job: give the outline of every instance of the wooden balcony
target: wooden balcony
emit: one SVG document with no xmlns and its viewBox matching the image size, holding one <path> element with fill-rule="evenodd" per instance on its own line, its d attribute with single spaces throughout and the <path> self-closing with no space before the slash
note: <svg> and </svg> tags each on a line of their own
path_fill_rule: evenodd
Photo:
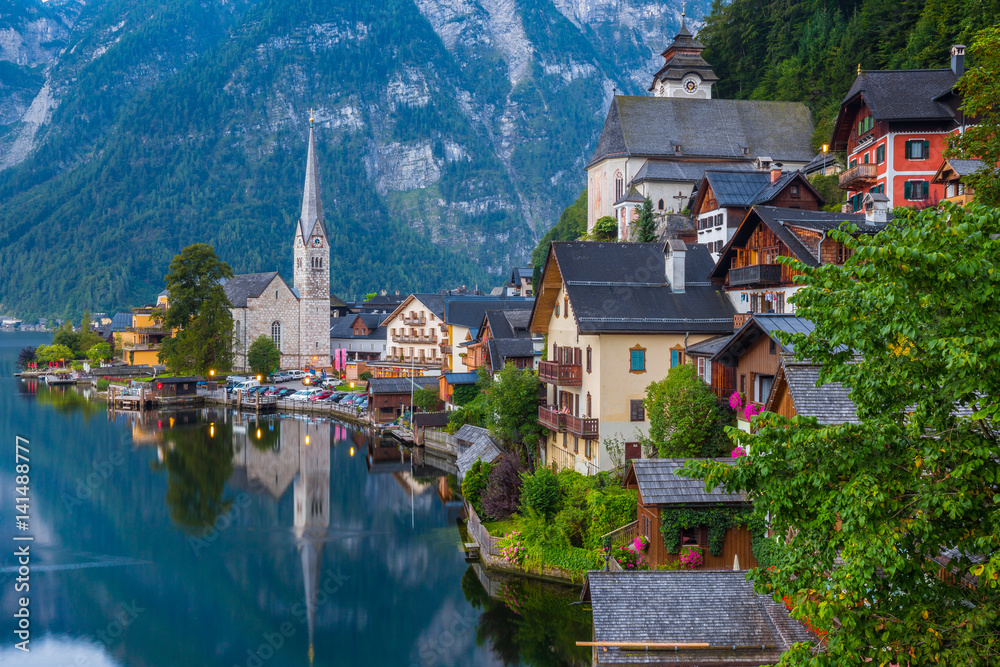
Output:
<svg viewBox="0 0 1000 667">
<path fill-rule="evenodd" d="M 753 313 L 735 313 L 734 316 L 734 330 L 738 330 L 752 317 Z"/>
<path fill-rule="evenodd" d="M 564 415 L 566 428 L 566 431 L 571 434 L 586 439 L 596 439 L 599 434 L 599 419 L 577 417 L 572 415 Z"/>
<path fill-rule="evenodd" d="M 782 283 L 782 272 L 783 266 L 779 264 L 755 264 L 739 268 L 733 268 L 729 270 L 728 278 L 730 287 L 754 285 L 773 285 Z"/>
<path fill-rule="evenodd" d="M 838 178 L 839 188 L 846 190 L 856 190 L 868 185 L 874 184 L 877 179 L 877 164 L 859 164 L 846 170 L 840 174 Z"/>
<path fill-rule="evenodd" d="M 551 361 L 541 361 L 539 364 L 539 379 L 543 382 L 559 386 L 580 386 L 582 383 L 582 366 L 575 364 L 563 364 Z"/>
<path fill-rule="evenodd" d="M 538 421 L 541 426 L 553 432 L 560 432 L 566 430 L 566 424 L 565 419 L 567 415 L 559 413 L 554 409 L 544 406 L 540 406 L 538 410 Z"/>
<path fill-rule="evenodd" d="M 424 326 L 426 323 L 426 318 L 421 316 L 403 316 L 403 324 L 410 326 Z"/>
</svg>

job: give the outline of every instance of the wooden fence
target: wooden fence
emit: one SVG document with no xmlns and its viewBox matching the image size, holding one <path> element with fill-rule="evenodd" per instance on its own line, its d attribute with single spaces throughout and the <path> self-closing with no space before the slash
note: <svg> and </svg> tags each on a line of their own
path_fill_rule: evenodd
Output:
<svg viewBox="0 0 1000 667">
<path fill-rule="evenodd" d="M 632 543 L 638 533 L 638 519 L 612 531 L 602 536 L 601 543 L 603 545 L 605 540 L 610 538 L 612 546 L 626 546 Z"/>
<path fill-rule="evenodd" d="M 430 445 L 433 449 L 446 451 L 457 456 L 460 452 L 458 442 L 455 436 L 437 429 L 425 428 L 423 432 L 423 444 L 426 446 Z"/>
<path fill-rule="evenodd" d="M 503 557 L 498 542 L 501 539 L 490 535 L 481 522 L 473 507 L 467 501 L 465 505 L 468 514 L 468 518 L 466 526 L 469 535 L 476 541 L 480 548 L 480 552 L 497 557 Z"/>
</svg>

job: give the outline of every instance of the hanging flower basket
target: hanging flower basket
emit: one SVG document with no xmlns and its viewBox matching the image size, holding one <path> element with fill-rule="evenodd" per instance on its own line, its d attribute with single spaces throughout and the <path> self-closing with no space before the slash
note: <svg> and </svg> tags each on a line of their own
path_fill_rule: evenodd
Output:
<svg viewBox="0 0 1000 667">
<path fill-rule="evenodd" d="M 700 547 L 692 547 L 688 546 L 681 549 L 679 557 L 679 561 L 682 566 L 693 569 L 702 566 L 704 563 L 704 558 Z"/>
</svg>

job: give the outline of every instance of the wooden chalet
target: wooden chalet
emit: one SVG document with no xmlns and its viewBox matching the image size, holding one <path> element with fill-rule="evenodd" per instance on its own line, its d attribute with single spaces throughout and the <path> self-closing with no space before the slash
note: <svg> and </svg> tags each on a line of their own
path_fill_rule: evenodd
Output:
<svg viewBox="0 0 1000 667">
<path fill-rule="evenodd" d="M 743 493 L 730 493 L 718 488 L 706 493 L 703 481 L 677 475 L 677 471 L 684 466 L 686 459 L 633 459 L 622 483 L 624 487 L 638 490 L 637 510 L 638 532 L 648 537 L 650 542 L 646 557 L 652 567 L 678 562 L 679 554 L 668 554 L 661 535 L 661 509 L 729 507 L 751 509 L 751 504 Z M 699 547 L 704 558 L 703 570 L 743 570 L 758 566 L 751 549 L 751 534 L 746 526 L 727 529 L 721 555 L 715 556 L 710 553 L 708 525 L 700 525 L 681 530 L 680 543 L 682 547 Z M 718 459 L 729 464 L 732 459 Z"/>
<path fill-rule="evenodd" d="M 843 264 L 849 255 L 848 249 L 841 243 L 829 238 L 829 232 L 848 222 L 858 226 L 858 234 L 874 234 L 884 228 L 886 219 L 885 202 L 880 200 L 869 215 L 837 213 L 761 206 L 753 206 L 723 250 L 709 277 L 713 284 L 723 286 L 739 313 L 783 313 L 792 310 L 787 299 L 802 287 L 794 282 L 797 271 L 776 261 L 778 257 L 792 257 L 811 267 L 826 264 Z"/>
<path fill-rule="evenodd" d="M 707 246 L 714 260 L 718 259 L 723 247 L 733 235 L 752 206 L 763 205 L 817 211 L 826 201 L 813 187 L 801 171 L 783 172 L 780 163 L 772 163 L 769 170 L 759 171 L 731 170 L 707 170 L 700 183 L 692 209 L 692 215 L 696 222 L 698 243 Z"/>
<path fill-rule="evenodd" d="M 849 397 L 849 388 L 836 381 L 818 387 L 821 366 L 808 362 L 799 362 L 785 356 L 781 361 L 770 394 L 766 400 L 765 409 L 788 418 L 800 415 L 804 416 L 815 417 L 821 425 L 837 425 L 845 423 L 858 423 L 856 407 Z"/>
<path fill-rule="evenodd" d="M 369 407 L 369 418 L 373 423 L 378 424 L 393 422 L 405 411 L 410 408 L 412 393 L 427 387 L 437 388 L 438 377 L 404 377 L 402 378 L 373 378 L 368 381 Z"/>
<path fill-rule="evenodd" d="M 931 185 L 944 185 L 943 201 L 947 201 L 961 205 L 965 205 L 972 202 L 974 198 L 974 190 L 966 186 L 965 178 L 984 168 L 984 163 L 980 160 L 945 159 L 931 180 Z"/>
<path fill-rule="evenodd" d="M 816 640 L 803 624 L 791 618 L 786 608 L 768 596 L 756 594 L 743 572 L 694 570 L 694 571 L 589 572 L 580 599 L 591 604 L 593 611 L 593 642 L 579 642 L 592 647 L 591 663 L 596 666 L 613 665 L 617 667 L 658 665 L 754 667 L 779 663 L 782 654 L 797 643 Z"/>
<path fill-rule="evenodd" d="M 531 315 L 531 309 L 517 309 L 515 310 L 487 310 L 483 316 L 475 337 L 471 342 L 461 344 L 466 348 L 465 366 L 471 370 L 484 366 L 492 373 L 498 373 L 508 361 L 521 369 L 536 369 L 541 356 L 542 338 L 533 336 L 528 327 Z"/>
<path fill-rule="evenodd" d="M 155 395 L 162 398 L 171 398 L 192 397 L 196 396 L 197 383 L 203 380 L 203 378 L 192 376 L 185 377 L 171 377 L 154 379 L 151 383 Z"/>
</svg>

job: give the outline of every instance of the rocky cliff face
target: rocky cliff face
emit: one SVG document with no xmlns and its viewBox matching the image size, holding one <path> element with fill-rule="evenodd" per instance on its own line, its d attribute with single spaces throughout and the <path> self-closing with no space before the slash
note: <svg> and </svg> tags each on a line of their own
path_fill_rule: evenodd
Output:
<svg viewBox="0 0 1000 667">
<path fill-rule="evenodd" d="M 14 279 L 0 285 L 0 301 L 23 312 L 61 313 L 65 301 L 75 310 L 117 308 L 152 296 L 176 250 L 194 240 L 211 242 L 236 271 L 288 268 L 291 224 L 300 190 L 307 109 L 315 109 L 327 208 L 344 250 L 333 270 L 334 290 L 350 296 L 381 286 L 435 290 L 449 282 L 488 283 L 527 256 L 533 244 L 584 185 L 583 168 L 599 132 L 612 90 L 640 94 L 659 63 L 658 55 L 680 24 L 679 2 L 642 0 L 391 0 L 377 4 L 239 0 L 159 4 L 150 0 L 52 0 L 0 15 L 0 224 L 0 260 L 14 268 Z M 32 284 L 49 269 L 37 247 L 59 231 L 80 238 L 60 254 L 82 273 L 79 282 L 45 287 L 52 302 L 35 309 Z M 104 259 L 106 244 L 117 244 L 122 252 Z M 707 0 L 687 13 L 701 15 Z"/>
</svg>

